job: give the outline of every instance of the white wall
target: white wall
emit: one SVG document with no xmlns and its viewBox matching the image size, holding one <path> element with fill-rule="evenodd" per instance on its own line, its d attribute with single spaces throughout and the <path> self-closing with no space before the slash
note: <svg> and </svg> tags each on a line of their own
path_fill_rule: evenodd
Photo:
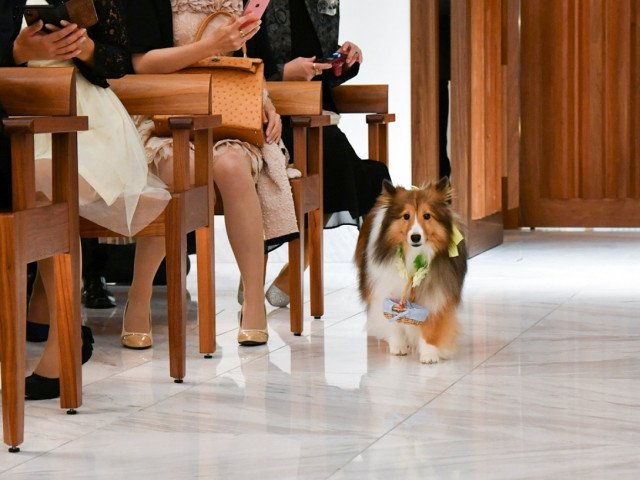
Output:
<svg viewBox="0 0 640 480">
<path fill-rule="evenodd" d="M 410 50 L 410 0 L 396 0 L 392 2 L 384 0 L 340 0 L 341 19 L 340 34 L 340 43 L 351 41 L 359 46 L 363 51 L 364 61 L 357 76 L 349 83 L 389 83 L 389 111 L 396 114 L 396 122 L 390 125 L 390 171 L 393 182 L 405 186 L 411 184 L 411 117 Z M 367 130 L 363 118 L 346 115 L 342 117 L 340 126 L 347 135 L 361 158 L 367 158 Z"/>
</svg>

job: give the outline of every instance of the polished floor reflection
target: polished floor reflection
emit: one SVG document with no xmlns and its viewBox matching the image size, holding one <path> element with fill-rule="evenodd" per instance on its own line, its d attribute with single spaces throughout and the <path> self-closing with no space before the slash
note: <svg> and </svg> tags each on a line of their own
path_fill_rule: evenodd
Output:
<svg viewBox="0 0 640 480">
<path fill-rule="evenodd" d="M 177 479 L 182 478 L 249 479 L 637 479 L 640 473 L 640 232 L 506 232 L 504 244 L 471 260 L 460 317 L 463 330 L 456 358 L 437 365 L 421 365 L 415 357 L 391 357 L 385 343 L 366 336 L 363 309 L 357 295 L 355 272 L 350 259 L 356 230 L 344 227 L 328 234 L 325 273 L 325 316 L 320 320 L 306 318 L 302 337 L 289 334 L 288 309 L 269 310 L 270 341 L 266 347 L 237 347 L 236 298 L 238 274 L 223 237 L 217 238 L 217 294 L 218 350 L 211 360 L 197 353 L 195 271 L 188 276 L 191 295 L 187 375 L 183 384 L 176 384 L 169 378 L 164 289 L 157 287 L 154 294 L 154 349 L 147 351 L 124 350 L 118 345 L 126 287 L 114 287 L 119 306 L 113 310 L 86 310 L 86 323 L 92 327 L 96 340 L 94 358 L 83 368 L 84 402 L 77 416 L 67 416 L 55 400 L 27 403 L 24 442 L 18 455 L 0 451 L 0 473 L 12 479 L 93 478 Z M 277 253 L 269 266 L 268 277 L 273 278 L 285 255 Z M 42 346 L 28 344 L 30 368 Z"/>
</svg>

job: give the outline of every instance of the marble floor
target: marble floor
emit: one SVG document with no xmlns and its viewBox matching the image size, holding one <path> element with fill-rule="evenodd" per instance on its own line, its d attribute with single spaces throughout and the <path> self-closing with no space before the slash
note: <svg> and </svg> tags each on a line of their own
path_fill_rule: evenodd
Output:
<svg viewBox="0 0 640 480">
<path fill-rule="evenodd" d="M 238 274 L 222 235 L 218 238 L 217 289 L 218 350 L 211 360 L 197 353 L 195 271 L 188 276 L 191 295 L 187 372 L 184 383 L 176 385 L 168 375 L 165 290 L 156 287 L 154 309 L 154 348 L 147 351 L 123 350 L 119 345 L 120 321 L 127 288 L 114 286 L 119 306 L 113 310 L 85 310 L 85 316 L 96 337 L 94 357 L 83 367 L 84 401 L 78 415 L 68 417 L 55 400 L 27 403 L 24 442 L 16 455 L 0 449 L 0 475 L 13 479 L 96 478 L 175 479 L 179 478 L 252 479 L 640 479 L 640 232 L 590 232 L 506 231 L 504 244 L 471 260 L 459 317 L 464 331 L 456 358 L 436 365 L 421 365 L 415 357 L 390 357 L 386 344 L 366 336 L 364 310 L 357 297 L 355 272 L 350 258 L 357 231 L 345 227 L 327 233 L 325 278 L 326 312 L 321 321 L 306 317 L 303 336 L 290 335 L 287 309 L 269 310 L 270 341 L 266 347 L 244 348 L 236 345 L 236 290 Z M 28 344 L 29 367 L 33 366 L 42 345 Z M 268 277 L 273 279 L 284 258 L 276 256 L 269 265 Z"/>
</svg>

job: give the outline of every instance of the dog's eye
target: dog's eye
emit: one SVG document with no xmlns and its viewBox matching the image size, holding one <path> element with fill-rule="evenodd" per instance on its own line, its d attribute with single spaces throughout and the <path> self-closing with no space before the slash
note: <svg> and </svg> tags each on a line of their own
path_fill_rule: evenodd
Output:
<svg viewBox="0 0 640 480">
<path fill-rule="evenodd" d="M 425 213 L 423 216 L 423 217 L 425 220 L 429 220 L 431 217 L 432 216 L 428 213 Z"/>
<path fill-rule="evenodd" d="M 410 218 L 410 214 L 406 213 L 403 216 L 403 217 L 405 220 L 409 220 Z"/>
</svg>

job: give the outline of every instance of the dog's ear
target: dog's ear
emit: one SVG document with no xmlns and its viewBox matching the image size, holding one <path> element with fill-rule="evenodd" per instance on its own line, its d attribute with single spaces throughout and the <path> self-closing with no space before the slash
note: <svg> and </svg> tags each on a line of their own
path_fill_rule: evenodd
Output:
<svg viewBox="0 0 640 480">
<path fill-rule="evenodd" d="M 450 202 L 453 196 L 453 189 L 451 185 L 450 180 L 448 176 L 443 176 L 438 182 L 436 186 L 436 191 L 440 192 L 444 199 L 445 203 Z"/>
<path fill-rule="evenodd" d="M 390 181 L 386 179 L 383 180 L 382 189 L 382 194 L 386 194 L 392 196 L 396 193 L 396 189 Z"/>
<path fill-rule="evenodd" d="M 448 176 L 443 176 L 438 182 L 436 186 L 436 190 L 444 193 L 446 190 L 450 188 L 451 184 L 450 185 L 450 180 Z"/>
</svg>

